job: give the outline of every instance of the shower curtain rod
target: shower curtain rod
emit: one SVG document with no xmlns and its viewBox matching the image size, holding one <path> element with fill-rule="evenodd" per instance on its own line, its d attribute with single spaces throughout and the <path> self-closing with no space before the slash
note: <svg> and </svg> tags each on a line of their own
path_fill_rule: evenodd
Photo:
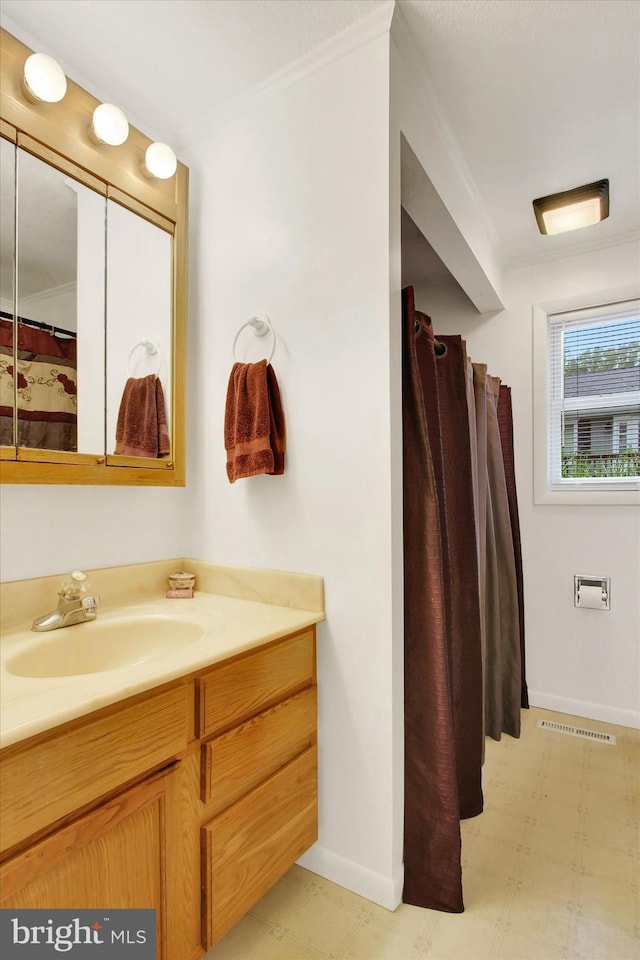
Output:
<svg viewBox="0 0 640 960">
<path fill-rule="evenodd" d="M 16 317 L 17 321 L 25 325 L 27 325 L 50 332 L 54 334 L 58 333 L 72 338 L 77 339 L 76 331 L 72 331 L 53 325 L 23 317 Z M 0 311 L 0 317 L 4 319 L 14 320 L 14 315 L 5 311 Z"/>
</svg>

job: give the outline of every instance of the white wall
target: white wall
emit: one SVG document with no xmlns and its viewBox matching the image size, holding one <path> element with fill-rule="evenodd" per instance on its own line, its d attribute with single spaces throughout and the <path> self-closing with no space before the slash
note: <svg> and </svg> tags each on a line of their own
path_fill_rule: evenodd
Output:
<svg viewBox="0 0 640 960">
<path fill-rule="evenodd" d="M 16 485 L 4 484 L 0 490 L 0 576 L 3 581 L 32 578 L 61 573 L 74 569 L 98 568 L 184 556 L 186 504 L 190 493 L 184 488 L 121 487 L 38 485 Z"/>
<path fill-rule="evenodd" d="M 602 290 L 638 281 L 639 244 L 631 243 L 507 272 L 504 285 L 505 311 L 493 316 L 479 316 L 458 286 L 417 287 L 418 307 L 431 315 L 436 332 L 462 334 L 475 361 L 488 363 L 490 371 L 512 387 L 516 470 L 523 548 L 526 622 L 527 675 L 532 704 L 626 725 L 640 726 L 640 511 L 637 506 L 611 506 L 535 505 L 533 498 L 532 337 L 532 304 L 580 295 L 588 307 Z M 576 609 L 573 604 L 573 574 L 611 576 L 612 606 L 609 612 Z"/>
<path fill-rule="evenodd" d="M 319 629 L 318 660 L 319 681 L 320 835 L 318 844 L 304 859 L 305 864 L 383 904 L 395 907 L 401 895 L 401 813 L 397 807 L 391 768 L 402 750 L 401 730 L 393 723 L 403 705 L 394 702 L 392 659 L 390 435 L 389 408 L 388 108 L 389 94 L 388 37 L 385 33 L 248 106 L 220 130 L 187 146 L 183 156 L 190 168 L 193 216 L 190 317 L 196 322 L 190 357 L 198 385 L 192 397 L 189 444 L 194 514 L 192 552 L 205 559 L 318 573 L 325 577 L 327 620 Z M 283 477 L 260 476 L 228 484 L 223 434 L 224 403 L 236 331 L 252 314 L 270 316 L 279 342 L 273 363 L 280 384 L 287 421 L 287 467 Z M 253 359 L 251 333 L 246 330 L 238 345 L 238 360 Z"/>
</svg>

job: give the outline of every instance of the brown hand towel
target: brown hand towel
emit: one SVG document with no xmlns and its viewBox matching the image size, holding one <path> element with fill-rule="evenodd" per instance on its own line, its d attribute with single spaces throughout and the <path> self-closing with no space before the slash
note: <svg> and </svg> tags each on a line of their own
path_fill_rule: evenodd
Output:
<svg viewBox="0 0 640 960">
<path fill-rule="evenodd" d="M 142 378 L 129 378 L 125 384 L 117 421 L 115 453 L 129 456 L 148 457 L 156 458 L 169 455 L 170 447 L 163 390 L 160 380 L 154 373 Z"/>
<path fill-rule="evenodd" d="M 272 367 L 263 360 L 252 364 L 235 363 L 232 369 L 227 390 L 224 430 L 225 446 L 227 453 L 227 474 L 231 483 L 240 478 L 263 474 L 275 475 L 284 473 L 285 445 L 285 420 L 276 376 Z"/>
</svg>

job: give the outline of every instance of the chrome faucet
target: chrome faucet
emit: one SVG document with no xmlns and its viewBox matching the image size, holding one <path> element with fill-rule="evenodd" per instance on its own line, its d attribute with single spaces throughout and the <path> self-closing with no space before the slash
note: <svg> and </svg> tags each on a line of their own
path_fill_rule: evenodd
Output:
<svg viewBox="0 0 640 960">
<path fill-rule="evenodd" d="M 31 630 L 36 631 L 48 631 L 96 619 L 100 597 L 87 595 L 88 579 L 87 575 L 81 571 L 75 570 L 64 581 L 58 595 L 59 599 L 56 609 L 34 620 Z"/>
</svg>

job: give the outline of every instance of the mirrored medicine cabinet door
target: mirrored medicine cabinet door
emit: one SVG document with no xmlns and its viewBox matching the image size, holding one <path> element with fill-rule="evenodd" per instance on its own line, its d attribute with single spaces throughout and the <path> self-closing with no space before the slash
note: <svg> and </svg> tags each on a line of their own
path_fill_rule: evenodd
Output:
<svg viewBox="0 0 640 960">
<path fill-rule="evenodd" d="M 63 105 L 22 103 L 16 80 L 7 92 L 7 49 L 19 65 L 30 52 L 2 30 L 2 120 L 0 146 L 0 440 L 2 482 L 134 484 L 184 484 L 184 427 L 187 171 L 180 163 L 174 185 L 148 183 L 131 157 L 143 147 L 146 139 L 123 155 L 121 170 L 116 163 L 117 148 L 101 147 L 60 133 L 59 116 L 54 125 L 47 115 Z M 92 98 L 78 87 L 74 99 Z M 31 125 L 38 138 L 24 131 Z M 48 133 L 54 146 L 42 142 Z"/>
<path fill-rule="evenodd" d="M 15 326 L 13 340 L 15 348 L 14 385 L 15 409 L 15 445 L 19 450 L 61 453 L 104 455 L 104 398 L 105 214 L 106 196 L 99 183 L 90 186 L 17 146 L 16 159 Z"/>
</svg>

